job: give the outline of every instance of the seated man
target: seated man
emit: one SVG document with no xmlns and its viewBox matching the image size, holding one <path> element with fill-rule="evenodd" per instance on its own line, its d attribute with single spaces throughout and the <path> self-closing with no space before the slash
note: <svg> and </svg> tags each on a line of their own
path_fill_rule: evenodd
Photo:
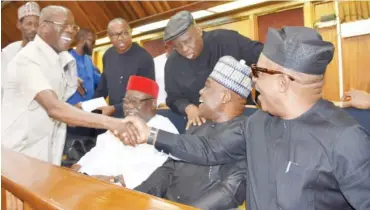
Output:
<svg viewBox="0 0 370 210">
<path fill-rule="evenodd" d="M 223 165 L 207 166 L 196 165 L 181 161 L 177 161 L 169 158 L 164 165 L 160 167 L 145 181 L 139 186 L 135 188 L 135 190 L 189 205 L 195 206 L 202 209 L 225 209 L 234 208 L 242 204 L 245 199 L 244 195 L 246 188 L 246 183 L 245 179 L 247 164 L 245 159 Z M 214 69 L 206 81 L 205 87 L 200 92 L 200 101 L 204 102 L 199 105 L 201 116 L 209 120 L 199 127 L 195 126 L 187 130 L 187 134 L 192 134 L 200 136 L 209 137 L 216 136 L 226 131 L 240 132 L 247 118 L 243 115 L 247 98 L 252 88 L 252 82 L 250 76 L 250 67 L 240 63 L 231 56 L 224 56 L 219 60 Z"/>
<path fill-rule="evenodd" d="M 148 178 L 151 173 L 165 162 L 168 156 L 162 152 L 158 152 L 154 147 L 147 145 L 141 145 L 136 147 L 126 146 L 115 137 L 110 131 L 98 136 L 96 146 L 83 156 L 78 163 L 72 166 L 72 169 L 108 181 L 113 176 L 118 176 L 123 175 L 124 181 L 127 187 L 131 189 L 135 187 Z M 172 133 L 178 133 L 176 128 L 169 119 L 156 114 L 157 99 L 159 86 L 153 80 L 138 76 L 130 76 L 127 87 L 127 91 L 124 99 L 123 108 L 125 116 L 131 115 L 138 116 L 147 122 L 147 125 L 162 129 Z M 122 179 L 114 179 L 122 184 Z"/>
<path fill-rule="evenodd" d="M 138 130 L 134 131 L 139 136 L 132 136 L 127 133 L 119 133 L 125 144 L 144 143 L 152 144 L 160 151 L 168 152 L 177 157 L 192 163 L 206 165 L 228 164 L 244 159 L 248 161 L 246 200 L 248 210 L 269 210 L 356 209 L 361 210 L 370 209 L 370 134 L 343 110 L 322 98 L 322 91 L 326 69 L 333 57 L 334 47 L 331 43 L 324 41 L 318 32 L 312 29 L 304 27 L 288 27 L 277 30 L 269 29 L 263 51 L 257 64 L 252 66 L 256 90 L 260 93 L 259 100 L 262 108 L 254 113 L 240 131 L 230 130 L 207 138 L 193 135 L 175 135 L 149 128 L 139 118 L 129 117 L 123 121 L 133 123 Z M 130 129 L 131 125 L 124 129 Z"/>
</svg>

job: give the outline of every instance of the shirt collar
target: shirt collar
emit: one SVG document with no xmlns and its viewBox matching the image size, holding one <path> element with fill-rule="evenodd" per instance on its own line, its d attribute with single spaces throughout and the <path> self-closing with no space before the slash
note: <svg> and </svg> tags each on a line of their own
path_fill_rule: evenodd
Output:
<svg viewBox="0 0 370 210">
<path fill-rule="evenodd" d="M 45 42 L 42 38 L 37 35 L 36 36 L 34 40 L 34 43 L 44 52 L 48 59 L 58 60 L 59 58 L 58 54 L 55 51 L 50 45 Z"/>
<path fill-rule="evenodd" d="M 64 51 L 59 53 L 59 60 L 62 67 L 65 68 L 65 66 L 76 63 L 74 58 L 68 51 Z"/>
</svg>

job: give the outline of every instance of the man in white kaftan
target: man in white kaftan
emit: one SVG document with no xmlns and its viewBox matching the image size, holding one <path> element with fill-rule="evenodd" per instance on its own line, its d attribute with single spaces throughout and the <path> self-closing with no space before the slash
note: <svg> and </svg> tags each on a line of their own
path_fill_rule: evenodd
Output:
<svg viewBox="0 0 370 210">
<path fill-rule="evenodd" d="M 54 90 L 59 100 L 65 101 L 76 91 L 77 85 L 77 76 L 75 60 L 68 52 L 57 53 L 44 41 L 37 35 L 35 41 L 31 42 L 21 51 L 16 56 L 9 64 L 7 73 L 8 81 L 4 88 L 4 92 L 2 108 L 2 146 L 48 162 L 60 165 L 65 139 L 65 124 L 53 120 L 48 115 L 40 104 L 33 99 L 39 91 L 50 89 Z"/>
<path fill-rule="evenodd" d="M 143 145 L 139 145 L 135 147 L 125 145 L 109 131 L 98 136 L 96 146 L 89 152 L 85 154 L 73 168 L 91 176 L 118 176 L 122 175 L 127 188 L 132 189 L 139 185 L 144 181 L 159 167 L 167 160 L 168 155 L 158 151 L 153 146 Z M 155 114 L 156 110 L 156 100 L 158 96 L 158 85 L 152 80 L 138 76 L 131 76 L 128 82 L 126 95 L 124 99 L 124 116 L 137 115 L 146 120 L 148 126 L 152 126 L 159 129 L 163 129 L 168 132 L 178 134 L 178 132 L 176 128 L 169 119 L 163 116 Z"/>
<path fill-rule="evenodd" d="M 18 20 L 17 27 L 20 31 L 22 36 L 22 40 L 14 42 L 8 45 L 2 49 L 1 54 L 1 88 L 5 84 L 7 76 L 6 75 L 6 69 L 8 64 L 15 56 L 26 44 L 34 39 L 37 33 L 39 22 L 40 10 L 39 5 L 35 2 L 28 2 L 20 7 L 19 6 L 18 13 Z M 3 93 L 3 88 L 2 91 Z"/>
<path fill-rule="evenodd" d="M 61 157 L 64 145 L 66 129 L 65 123 L 71 125 L 110 130 L 119 136 L 124 126 L 120 119 L 85 112 L 65 102 L 77 89 L 77 75 L 75 62 L 71 55 L 67 52 L 74 37 L 80 28 L 75 24 L 73 14 L 66 8 L 59 6 L 48 6 L 41 11 L 40 24 L 36 38 L 21 50 L 9 64 L 7 71 L 7 81 L 5 85 L 2 106 L 2 123 L 1 132 L 2 147 L 45 161 L 59 165 L 61 164 Z"/>
</svg>

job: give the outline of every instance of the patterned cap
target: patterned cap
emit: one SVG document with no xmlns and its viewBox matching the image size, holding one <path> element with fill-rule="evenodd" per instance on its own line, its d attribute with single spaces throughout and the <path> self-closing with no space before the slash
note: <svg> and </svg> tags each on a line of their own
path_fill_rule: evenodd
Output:
<svg viewBox="0 0 370 210">
<path fill-rule="evenodd" d="M 35 15 L 33 16 L 40 16 L 40 9 L 39 5 L 35 2 L 27 2 L 27 3 L 20 7 L 19 6 L 18 13 L 18 20 L 22 19 L 23 17 Z"/>
<path fill-rule="evenodd" d="M 231 56 L 222 56 L 218 61 L 209 77 L 216 81 L 225 87 L 235 92 L 244 98 L 248 97 L 254 85 L 251 76 L 251 68 L 245 64 L 245 60 L 238 61 Z"/>
<path fill-rule="evenodd" d="M 313 29 L 305 27 L 284 27 L 280 30 L 269 28 L 265 45 L 262 52 L 267 58 L 283 67 L 302 73 L 316 75 L 320 75 L 324 74 L 327 66 L 332 60 L 334 52 L 334 47 L 332 43 L 324 41 L 319 33 Z"/>
</svg>

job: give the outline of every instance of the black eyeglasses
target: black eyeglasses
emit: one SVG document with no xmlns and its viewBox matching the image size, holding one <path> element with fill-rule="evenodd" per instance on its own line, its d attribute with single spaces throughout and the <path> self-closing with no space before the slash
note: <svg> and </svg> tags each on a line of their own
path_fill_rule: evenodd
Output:
<svg viewBox="0 0 370 210">
<path fill-rule="evenodd" d="M 133 99 L 131 99 L 123 98 L 123 102 L 127 104 L 131 103 L 132 104 L 135 106 L 137 106 L 141 104 L 143 102 L 154 99 L 155 98 L 148 98 L 139 100 Z"/>
<path fill-rule="evenodd" d="M 265 68 L 257 67 L 256 64 L 252 64 L 251 67 L 253 76 L 257 78 L 258 78 L 259 75 L 259 71 L 260 72 L 266 73 L 272 75 L 279 74 L 283 74 L 288 76 L 288 77 L 291 81 L 295 81 L 295 79 L 289 75 L 285 74 L 285 73 L 273 70 L 272 70 Z"/>
<path fill-rule="evenodd" d="M 67 28 L 71 28 L 74 32 L 78 32 L 80 29 L 81 28 L 77 25 L 73 24 L 66 24 L 59 22 L 47 20 L 43 20 L 46 22 L 52 23 L 61 27 L 63 31 L 64 30 Z"/>
<path fill-rule="evenodd" d="M 131 30 L 127 30 L 129 31 L 124 31 L 117 33 L 110 33 L 109 36 L 113 39 L 118 39 L 119 37 L 126 38 L 130 36 L 131 34 Z"/>
</svg>

